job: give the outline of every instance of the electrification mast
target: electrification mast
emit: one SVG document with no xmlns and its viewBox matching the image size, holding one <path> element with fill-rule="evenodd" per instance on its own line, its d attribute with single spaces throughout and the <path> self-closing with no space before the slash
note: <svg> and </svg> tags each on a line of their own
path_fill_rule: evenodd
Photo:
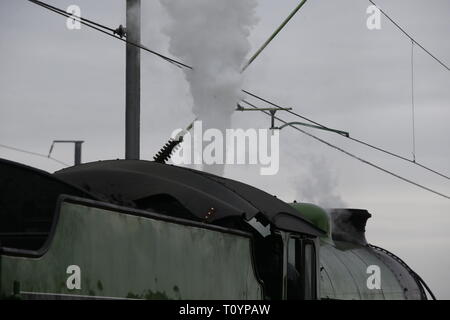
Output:
<svg viewBox="0 0 450 320">
<path fill-rule="evenodd" d="M 126 48 L 126 132 L 125 141 L 126 139 L 125 154 L 125 159 L 138 160 L 140 157 L 140 87 L 141 83 L 140 56 L 140 48 L 127 43 Z M 126 0 L 126 30 L 127 40 L 132 43 L 141 43 L 141 0 Z"/>
</svg>

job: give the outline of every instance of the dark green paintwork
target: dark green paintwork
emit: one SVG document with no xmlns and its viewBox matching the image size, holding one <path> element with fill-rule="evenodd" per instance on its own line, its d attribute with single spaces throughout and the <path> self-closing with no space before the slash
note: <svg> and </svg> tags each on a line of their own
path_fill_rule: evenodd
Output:
<svg viewBox="0 0 450 320">
<path fill-rule="evenodd" d="M 7 296 L 12 294 L 14 281 L 20 281 L 21 291 L 57 294 L 88 295 L 122 298 L 157 299 L 262 299 L 262 287 L 255 276 L 251 251 L 251 241 L 248 237 L 208 229 L 130 215 L 110 210 L 63 202 L 55 234 L 48 251 L 41 258 L 29 258 L 0 255 L 1 271 L 1 283 L 0 294 Z M 66 268 L 71 265 L 78 265 L 81 269 L 81 290 L 68 290 L 66 286 Z"/>
</svg>

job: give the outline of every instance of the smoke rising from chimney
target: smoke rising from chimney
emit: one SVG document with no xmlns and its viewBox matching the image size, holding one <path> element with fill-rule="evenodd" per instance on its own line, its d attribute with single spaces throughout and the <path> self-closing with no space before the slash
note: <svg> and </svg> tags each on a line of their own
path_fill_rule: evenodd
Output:
<svg viewBox="0 0 450 320">
<path fill-rule="evenodd" d="M 314 155 L 305 155 L 301 156 L 307 161 L 302 161 L 301 165 L 306 173 L 295 177 L 291 180 L 299 198 L 298 200 L 302 202 L 309 202 L 325 208 L 345 208 L 347 205 L 338 193 L 338 183 L 337 178 L 330 169 L 330 164 L 322 157 Z"/>
</svg>

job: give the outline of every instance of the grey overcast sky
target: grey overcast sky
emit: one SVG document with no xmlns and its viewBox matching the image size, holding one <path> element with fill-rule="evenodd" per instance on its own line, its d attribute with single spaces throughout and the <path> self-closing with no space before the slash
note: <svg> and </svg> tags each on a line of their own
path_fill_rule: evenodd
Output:
<svg viewBox="0 0 450 320">
<path fill-rule="evenodd" d="M 329 126 L 349 131 L 353 136 L 409 157 L 412 151 L 411 134 L 410 41 L 383 17 L 381 30 L 369 31 L 366 26 L 368 0 L 309 0 L 303 9 L 246 72 L 245 87 Z M 23 0 L 0 0 L 0 144 L 46 154 L 53 139 L 84 139 L 83 161 L 124 158 L 125 47 L 122 43 L 86 28 L 76 31 L 68 31 L 65 19 Z M 367 225 L 367 240 L 397 254 L 422 276 L 439 298 L 450 298 L 450 201 L 398 180 L 319 143 L 290 129 L 281 131 L 281 169 L 277 176 L 260 176 L 257 167 L 237 166 L 227 167 L 224 175 L 252 184 L 285 200 L 309 201 L 325 205 L 368 209 L 373 214 Z M 151 55 L 142 53 L 142 124 L 141 153 L 143 159 L 150 159 L 176 128 L 183 127 L 193 119 L 192 100 L 183 73 L 178 69 Z M 417 161 L 450 175 L 450 73 L 416 47 L 415 53 L 416 153 Z M 450 0 L 378 0 L 374 1 L 401 24 L 414 37 L 444 62 L 450 65 Z M 315 134 L 364 158 L 420 183 L 450 195 L 450 182 L 417 167 L 348 141 L 330 133 L 310 131 Z M 125 0 L 48 0 L 51 4 L 65 9 L 72 4 L 80 5 L 83 16 L 113 27 L 125 24 Z M 250 38 L 254 51 L 297 4 L 296 0 L 259 0 L 257 15 L 260 19 Z M 143 1 L 143 44 L 162 53 L 168 53 L 168 38 L 160 31 L 167 23 L 167 17 L 158 1 Z M 53 172 L 63 167 L 53 161 L 0 148 L 1 157 Z M 241 113 L 233 115 L 233 127 L 268 128 L 269 120 L 263 115 Z M 74 151 L 71 146 L 57 145 L 53 156 L 72 164 Z M 285 115 L 286 119 L 297 120 Z"/>
</svg>

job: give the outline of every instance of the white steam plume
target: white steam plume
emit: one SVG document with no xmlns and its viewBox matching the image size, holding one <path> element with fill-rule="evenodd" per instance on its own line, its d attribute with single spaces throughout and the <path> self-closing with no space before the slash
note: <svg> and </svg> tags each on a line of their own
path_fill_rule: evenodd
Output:
<svg viewBox="0 0 450 320">
<path fill-rule="evenodd" d="M 257 0 L 159 0 L 171 19 L 163 32 L 170 37 L 169 52 L 191 66 L 195 70 L 185 70 L 185 75 L 189 85 L 194 104 L 193 111 L 198 118 L 203 121 L 204 128 L 216 128 L 223 131 L 231 126 L 231 115 L 241 97 L 242 80 L 241 69 L 251 48 L 248 38 L 252 27 L 257 23 L 255 12 Z M 216 173 L 223 174 L 223 166 L 213 169 Z"/>
<path fill-rule="evenodd" d="M 346 204 L 339 194 L 337 177 L 333 173 L 328 162 L 322 157 L 311 155 L 304 155 L 305 161 L 300 164 L 306 172 L 306 174 L 293 178 L 292 181 L 301 202 L 310 202 L 328 209 L 329 208 L 344 208 L 348 206 Z"/>
</svg>

